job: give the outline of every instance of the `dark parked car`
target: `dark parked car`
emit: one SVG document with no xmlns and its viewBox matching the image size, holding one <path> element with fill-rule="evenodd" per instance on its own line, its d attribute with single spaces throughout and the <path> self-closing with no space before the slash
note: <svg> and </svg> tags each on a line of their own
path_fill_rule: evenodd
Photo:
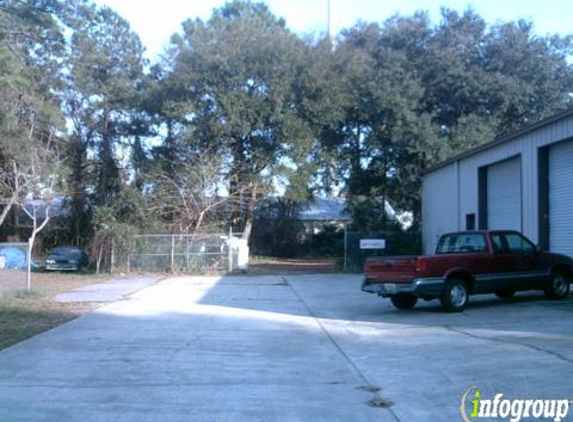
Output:
<svg viewBox="0 0 573 422">
<path fill-rule="evenodd" d="M 363 291 L 390 298 L 393 304 L 400 309 L 409 309 L 414 307 L 419 298 L 428 300 L 438 298 L 447 311 L 462 311 L 466 305 L 470 295 L 484 293 L 494 293 L 501 298 L 510 298 L 516 291 L 533 290 L 543 290 L 549 299 L 563 299 L 568 295 L 573 277 L 573 260 L 568 256 L 542 251 L 523 235 L 515 231 L 470 231 L 442 235 L 434 256 L 389 256 L 368 258 L 365 263 L 365 279 L 362 287 Z"/>
<path fill-rule="evenodd" d="M 87 266 L 89 262 L 87 255 L 81 248 L 75 247 L 57 247 L 51 250 L 45 262 L 45 269 L 53 271 L 78 271 Z"/>
</svg>

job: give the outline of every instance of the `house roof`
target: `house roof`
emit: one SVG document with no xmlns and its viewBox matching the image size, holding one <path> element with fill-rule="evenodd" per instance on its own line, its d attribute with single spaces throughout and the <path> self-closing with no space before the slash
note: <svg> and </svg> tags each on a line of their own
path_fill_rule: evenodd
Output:
<svg viewBox="0 0 573 422">
<path fill-rule="evenodd" d="M 340 221 L 350 221 L 352 216 L 345 210 L 346 202 L 345 198 L 327 197 L 319 197 L 314 199 L 314 201 L 310 201 L 303 204 L 299 212 L 299 219 L 302 221 L 331 221 L 335 220 Z"/>
<path fill-rule="evenodd" d="M 49 205 L 50 216 L 51 218 L 64 216 L 70 214 L 70 209 L 64 197 L 58 197 L 53 199 Z M 46 204 L 41 200 L 33 199 L 28 201 L 24 204 L 24 208 L 30 213 L 34 213 L 35 211 L 39 220 L 43 220 L 46 215 Z M 28 217 L 25 211 L 22 210 L 18 211 L 20 213 L 19 217 L 26 220 Z"/>
<path fill-rule="evenodd" d="M 333 197 L 317 197 L 301 204 L 297 211 L 296 218 L 302 222 L 337 222 L 348 223 L 352 222 L 352 217 L 347 208 L 347 201 L 345 198 Z M 399 212 L 395 211 L 388 201 L 384 199 L 384 210 L 389 218 L 395 220 L 405 229 L 409 228 L 412 224 L 413 220 L 412 212 L 407 211 Z M 258 210 L 266 213 L 267 218 L 278 218 L 278 213 L 271 207 L 270 209 Z M 269 198 L 269 204 L 278 201 L 278 198 Z"/>
<path fill-rule="evenodd" d="M 424 174 L 428 174 L 447 166 L 455 162 L 477 154 L 524 135 L 554 123 L 565 118 L 573 116 L 573 108 L 570 108 L 540 121 L 526 126 L 510 134 L 501 136 L 496 138 L 492 141 L 478 146 L 474 148 L 461 153 L 434 166 L 425 171 Z"/>
<path fill-rule="evenodd" d="M 317 221 L 331 221 L 352 222 L 352 216 L 346 208 L 347 203 L 345 198 L 329 197 L 318 197 L 311 201 L 307 202 L 302 205 L 298 215 L 299 219 L 304 222 Z M 412 225 L 413 219 L 411 212 L 397 212 L 390 204 L 387 200 L 384 200 L 384 208 L 387 216 L 392 219 L 396 220 L 405 230 Z"/>
</svg>

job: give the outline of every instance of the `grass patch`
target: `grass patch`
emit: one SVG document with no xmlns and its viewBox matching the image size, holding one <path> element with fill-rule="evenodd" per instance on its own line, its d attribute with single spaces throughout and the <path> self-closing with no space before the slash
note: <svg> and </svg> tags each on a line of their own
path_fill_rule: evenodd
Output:
<svg viewBox="0 0 573 422">
<path fill-rule="evenodd" d="M 6 298 L 0 299 L 0 350 L 73 319 L 90 309 L 86 306 L 78 306 L 78 304 L 63 304 L 50 300 L 44 296 L 36 292 L 19 294 L 12 298 Z"/>
<path fill-rule="evenodd" d="M 75 289 L 87 285 L 105 282 L 109 280 L 109 275 L 78 274 L 46 273 L 32 274 L 32 292 L 23 291 L 24 286 L 19 282 L 14 289 L 8 290 L 4 295 L 0 294 L 0 350 L 69 321 L 95 308 L 98 304 L 88 303 L 60 303 L 55 300 L 57 294 Z M 5 287 L 9 284 L 5 281 Z"/>
<path fill-rule="evenodd" d="M 41 294 L 40 293 L 36 291 L 32 291 L 20 290 L 15 293 L 15 298 L 20 299 L 27 299 L 40 298 Z"/>
</svg>

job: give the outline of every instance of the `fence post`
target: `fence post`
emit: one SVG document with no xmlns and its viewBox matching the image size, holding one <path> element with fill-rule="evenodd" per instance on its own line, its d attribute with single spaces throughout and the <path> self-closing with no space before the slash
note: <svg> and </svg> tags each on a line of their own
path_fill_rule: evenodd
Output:
<svg viewBox="0 0 573 422">
<path fill-rule="evenodd" d="M 229 229 L 228 246 L 228 271 L 230 274 L 233 270 L 232 255 L 232 246 L 231 248 L 232 242 L 231 242 L 233 234 L 232 231 L 232 225 Z"/>
<path fill-rule="evenodd" d="M 344 255 L 343 268 L 343 272 L 346 273 L 347 271 L 347 245 L 348 241 L 347 236 L 347 223 L 345 223 L 344 226 Z"/>
<path fill-rule="evenodd" d="M 185 235 L 186 243 L 186 253 L 185 257 L 186 271 L 189 271 L 191 266 L 190 257 L 190 249 L 189 234 L 187 234 Z"/>
<path fill-rule="evenodd" d="M 110 264 L 110 273 L 113 274 L 114 274 L 115 270 L 115 242 L 113 238 L 111 241 Z"/>
<path fill-rule="evenodd" d="M 172 235 L 171 255 L 171 272 L 174 273 L 174 259 L 175 241 L 175 235 Z"/>
<path fill-rule="evenodd" d="M 32 250 L 32 246 L 33 244 L 30 237 L 30 239 L 28 239 L 28 244 L 26 258 L 27 263 L 26 274 L 26 280 L 27 292 L 30 293 L 31 291 L 31 270 Z"/>
</svg>

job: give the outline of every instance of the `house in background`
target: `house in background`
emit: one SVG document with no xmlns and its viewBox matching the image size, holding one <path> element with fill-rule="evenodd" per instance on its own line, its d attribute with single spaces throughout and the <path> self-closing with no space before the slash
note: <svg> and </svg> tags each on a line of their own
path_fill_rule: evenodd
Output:
<svg viewBox="0 0 573 422">
<path fill-rule="evenodd" d="M 318 197 L 313 200 L 302 204 L 298 213 L 298 217 L 303 223 L 307 229 L 307 234 L 317 234 L 326 226 L 330 226 L 339 229 L 343 229 L 345 225 L 352 223 L 352 217 L 347 209 L 347 202 L 345 198 L 333 197 Z M 387 200 L 384 200 L 384 204 L 385 212 L 389 220 L 396 221 L 405 230 L 411 227 L 413 223 L 413 216 L 411 212 L 396 212 Z"/>
<path fill-rule="evenodd" d="M 304 225 L 306 229 L 306 234 L 317 234 L 327 226 L 342 230 L 344 227 L 352 222 L 352 217 L 347 209 L 347 202 L 345 198 L 333 197 L 318 197 L 313 200 L 302 204 L 298 213 L 298 217 Z M 397 213 L 386 199 L 384 203 L 385 212 L 389 219 L 397 221 L 403 229 L 408 229 L 413 224 L 413 217 L 411 212 Z"/>
<path fill-rule="evenodd" d="M 0 228 L 0 242 L 26 242 L 31 233 L 33 226 L 32 221 L 26 212 L 19 206 L 15 205 L 10 210 L 4 223 Z M 52 201 L 49 207 L 49 214 L 52 225 L 57 218 L 68 216 L 70 211 L 66 198 L 58 197 Z M 46 206 L 43 201 L 35 200 L 29 200 L 25 206 L 29 213 L 36 213 L 39 225 L 44 220 L 46 213 Z M 38 239 L 41 243 L 42 234 L 40 234 Z"/>
<path fill-rule="evenodd" d="M 498 138 L 493 141 L 461 154 L 429 170 L 424 176 L 422 186 L 422 226 L 423 248 L 425 253 L 433 253 L 440 234 L 452 231 L 478 229 L 511 229 L 520 231 L 544 249 L 573 256 L 573 219 L 570 214 L 573 209 L 573 109 L 569 109 L 509 135 Z"/>
<path fill-rule="evenodd" d="M 342 230 L 344 226 L 352 222 L 352 218 L 350 214 L 346 209 L 346 201 L 344 198 L 330 197 L 318 197 L 313 200 L 302 204 L 298 213 L 298 218 L 304 226 L 306 235 L 312 235 L 320 233 L 326 227 L 331 227 Z"/>
</svg>

